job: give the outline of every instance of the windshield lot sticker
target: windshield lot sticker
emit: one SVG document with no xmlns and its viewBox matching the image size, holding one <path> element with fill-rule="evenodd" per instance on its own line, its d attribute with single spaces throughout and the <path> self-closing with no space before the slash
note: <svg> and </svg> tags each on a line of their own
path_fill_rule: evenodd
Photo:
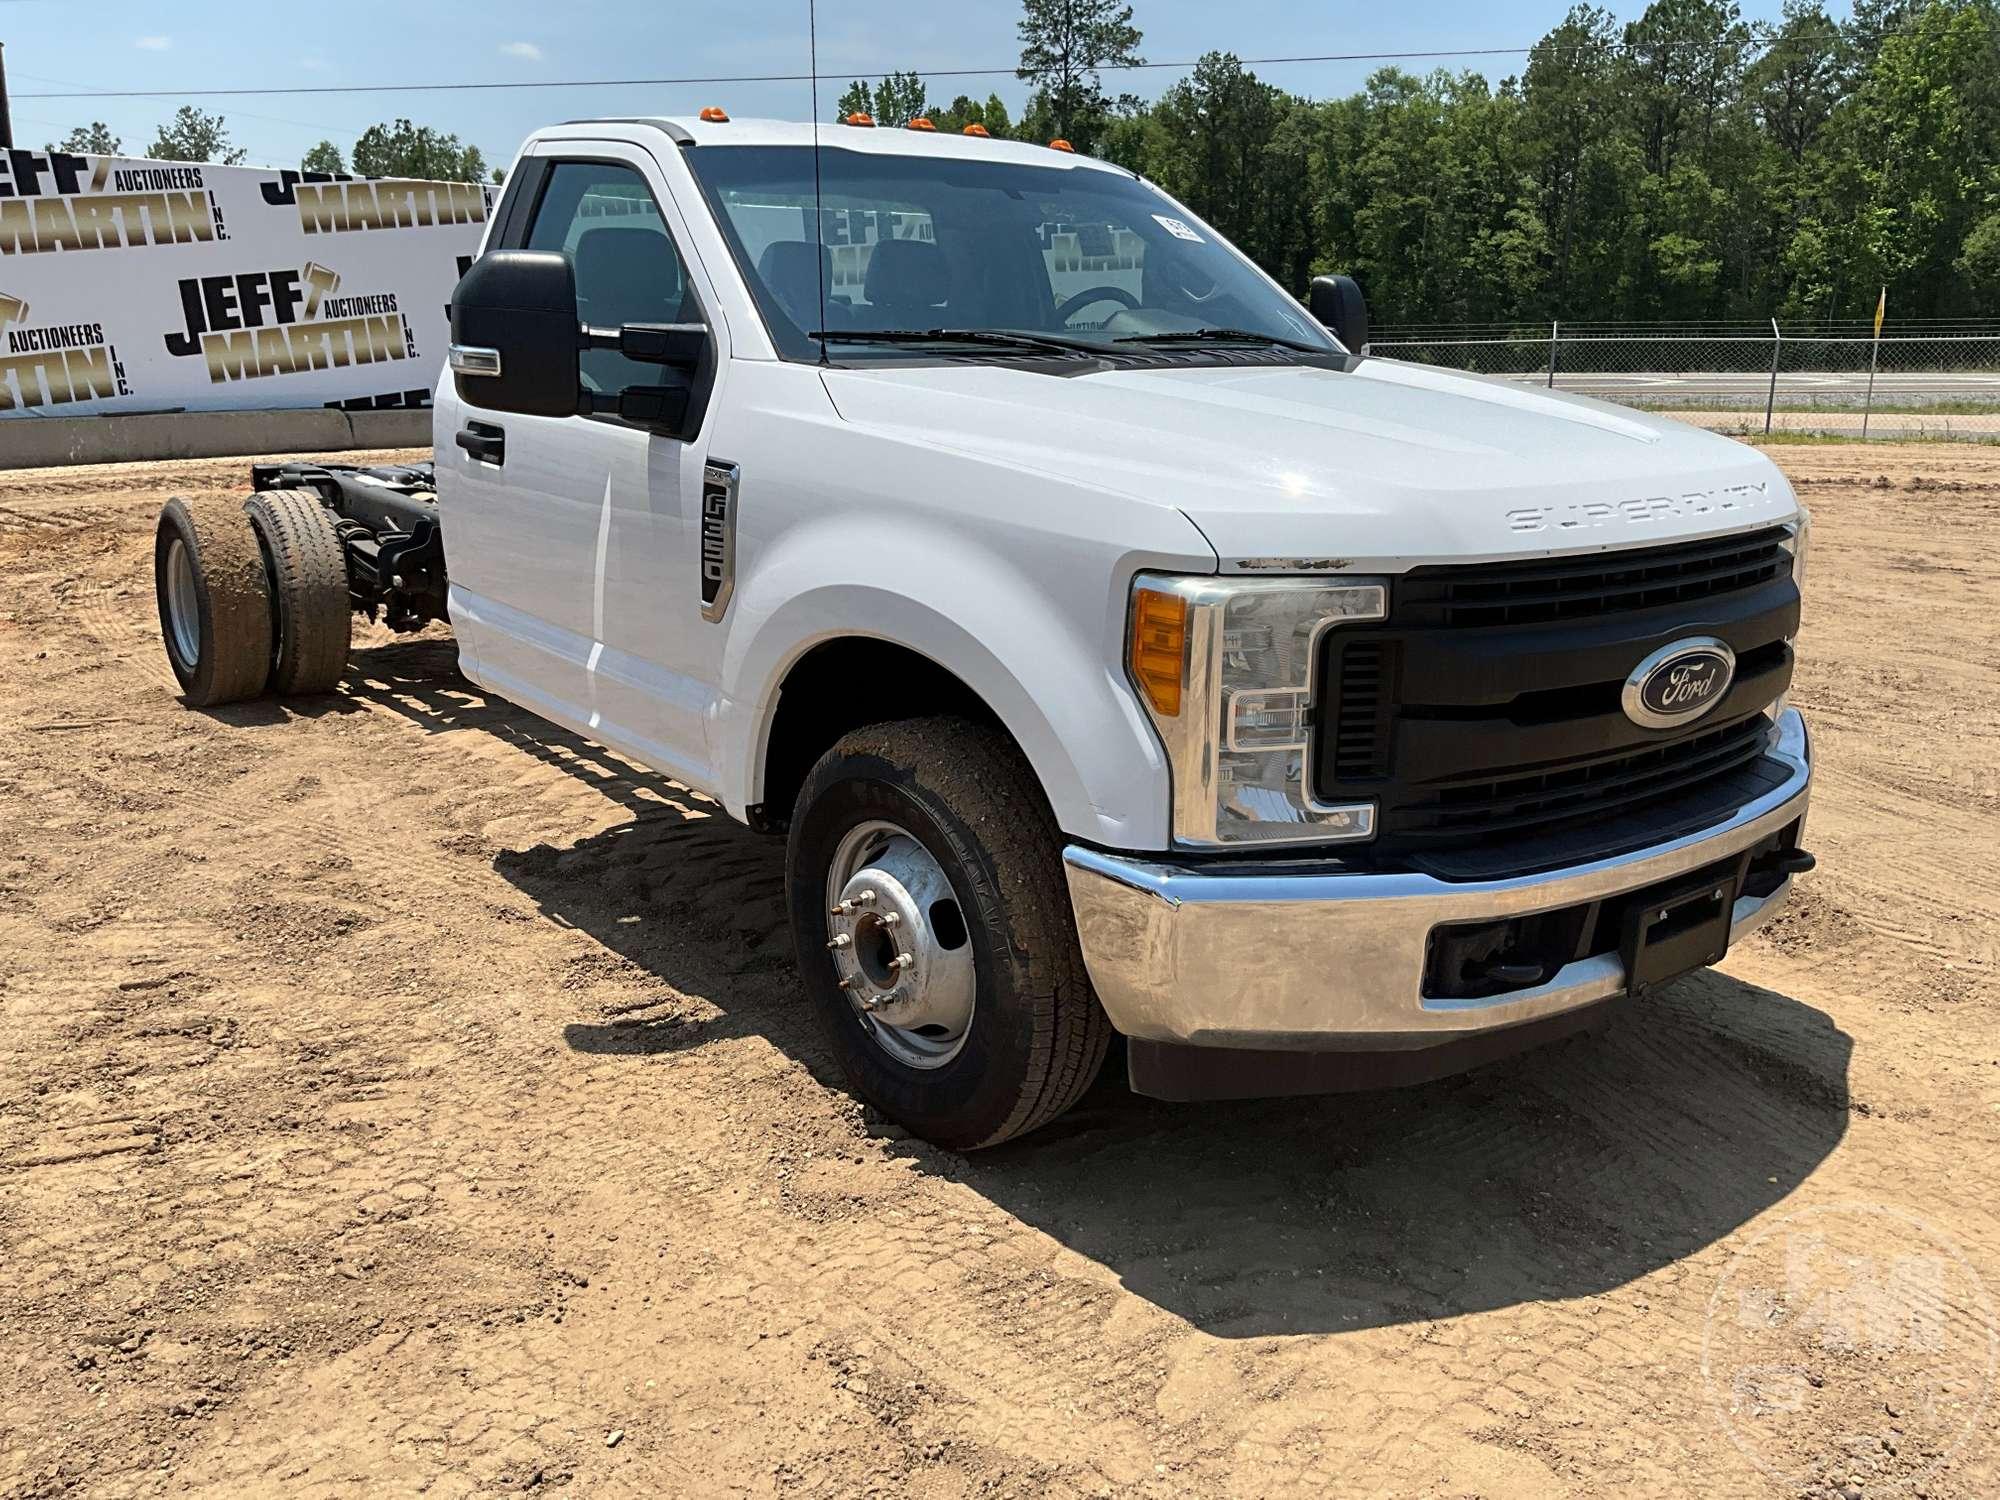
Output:
<svg viewBox="0 0 2000 1500">
<path fill-rule="evenodd" d="M 1154 214 L 1153 219 L 1176 238 L 1198 244 L 1204 243 L 1201 237 L 1196 233 L 1182 220 L 1164 215 Z"/>
</svg>

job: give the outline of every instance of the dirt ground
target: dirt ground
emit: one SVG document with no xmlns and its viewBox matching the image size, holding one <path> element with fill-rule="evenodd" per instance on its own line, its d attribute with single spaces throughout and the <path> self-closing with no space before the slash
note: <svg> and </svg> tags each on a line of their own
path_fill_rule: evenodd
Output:
<svg viewBox="0 0 2000 1500">
<path fill-rule="evenodd" d="M 1589 1037 L 1415 1091 L 1222 1106 L 1166 1106 L 1130 1097 L 1115 1070 L 1057 1127 L 998 1151 L 962 1158 L 903 1139 L 839 1092 L 796 990 L 780 908 L 780 846 L 728 823 L 712 805 L 470 687 L 446 637 L 365 636 L 339 697 L 198 713 L 179 706 L 158 638 L 148 560 L 154 512 L 169 493 L 241 490 L 244 459 L 0 474 L 0 1493 L 784 1495 L 1991 1495 L 2000 1491 L 1992 1295 L 2000 1280 L 2000 452 L 1903 446 L 1774 449 L 1816 515 L 1801 684 L 1820 767 L 1808 842 L 1823 862 L 1778 924 Z"/>
</svg>

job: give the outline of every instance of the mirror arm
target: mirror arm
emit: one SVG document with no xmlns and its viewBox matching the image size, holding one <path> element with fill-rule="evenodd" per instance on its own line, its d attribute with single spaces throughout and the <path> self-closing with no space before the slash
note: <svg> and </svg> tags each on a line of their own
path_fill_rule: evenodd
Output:
<svg viewBox="0 0 2000 1500">
<path fill-rule="evenodd" d="M 706 325 L 698 323 L 674 324 L 636 323 L 614 328 L 579 326 L 579 349 L 607 350 L 614 351 L 633 361 L 691 368 L 699 361 L 708 333 Z"/>
</svg>

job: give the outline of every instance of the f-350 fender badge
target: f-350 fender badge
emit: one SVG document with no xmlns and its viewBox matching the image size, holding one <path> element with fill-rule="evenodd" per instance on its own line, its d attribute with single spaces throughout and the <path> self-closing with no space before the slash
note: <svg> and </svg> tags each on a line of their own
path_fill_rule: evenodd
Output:
<svg viewBox="0 0 2000 1500">
<path fill-rule="evenodd" d="M 736 507 L 740 471 L 737 465 L 711 460 L 705 464 L 700 507 L 700 570 L 702 614 L 707 621 L 719 621 L 725 613 L 733 589 L 735 562 Z"/>
</svg>

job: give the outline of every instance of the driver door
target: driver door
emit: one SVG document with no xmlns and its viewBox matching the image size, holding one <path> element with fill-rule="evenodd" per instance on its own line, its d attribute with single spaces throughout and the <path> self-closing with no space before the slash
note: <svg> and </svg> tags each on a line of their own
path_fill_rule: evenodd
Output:
<svg viewBox="0 0 2000 1500">
<path fill-rule="evenodd" d="M 465 498 L 450 521 L 453 579 L 471 584 L 454 617 L 478 678 L 506 696 L 663 770 L 699 776 L 704 743 L 698 711 L 682 711 L 663 663 L 678 658 L 668 621 L 645 607 L 690 569 L 673 566 L 684 535 L 683 494 L 699 492 L 700 443 L 663 435 L 611 415 L 484 414 L 467 404 L 459 417 L 500 431 L 505 447 L 498 463 L 454 447 L 437 455 L 457 468 L 455 490 Z M 532 207 L 491 248 L 556 251 L 572 262 L 580 322 L 591 327 L 706 321 L 651 178 L 657 168 L 648 154 L 628 143 L 560 141 L 522 163 Z M 613 349 L 585 349 L 578 358 L 583 389 L 606 395 L 660 381 L 659 367 L 630 361 Z"/>
</svg>

